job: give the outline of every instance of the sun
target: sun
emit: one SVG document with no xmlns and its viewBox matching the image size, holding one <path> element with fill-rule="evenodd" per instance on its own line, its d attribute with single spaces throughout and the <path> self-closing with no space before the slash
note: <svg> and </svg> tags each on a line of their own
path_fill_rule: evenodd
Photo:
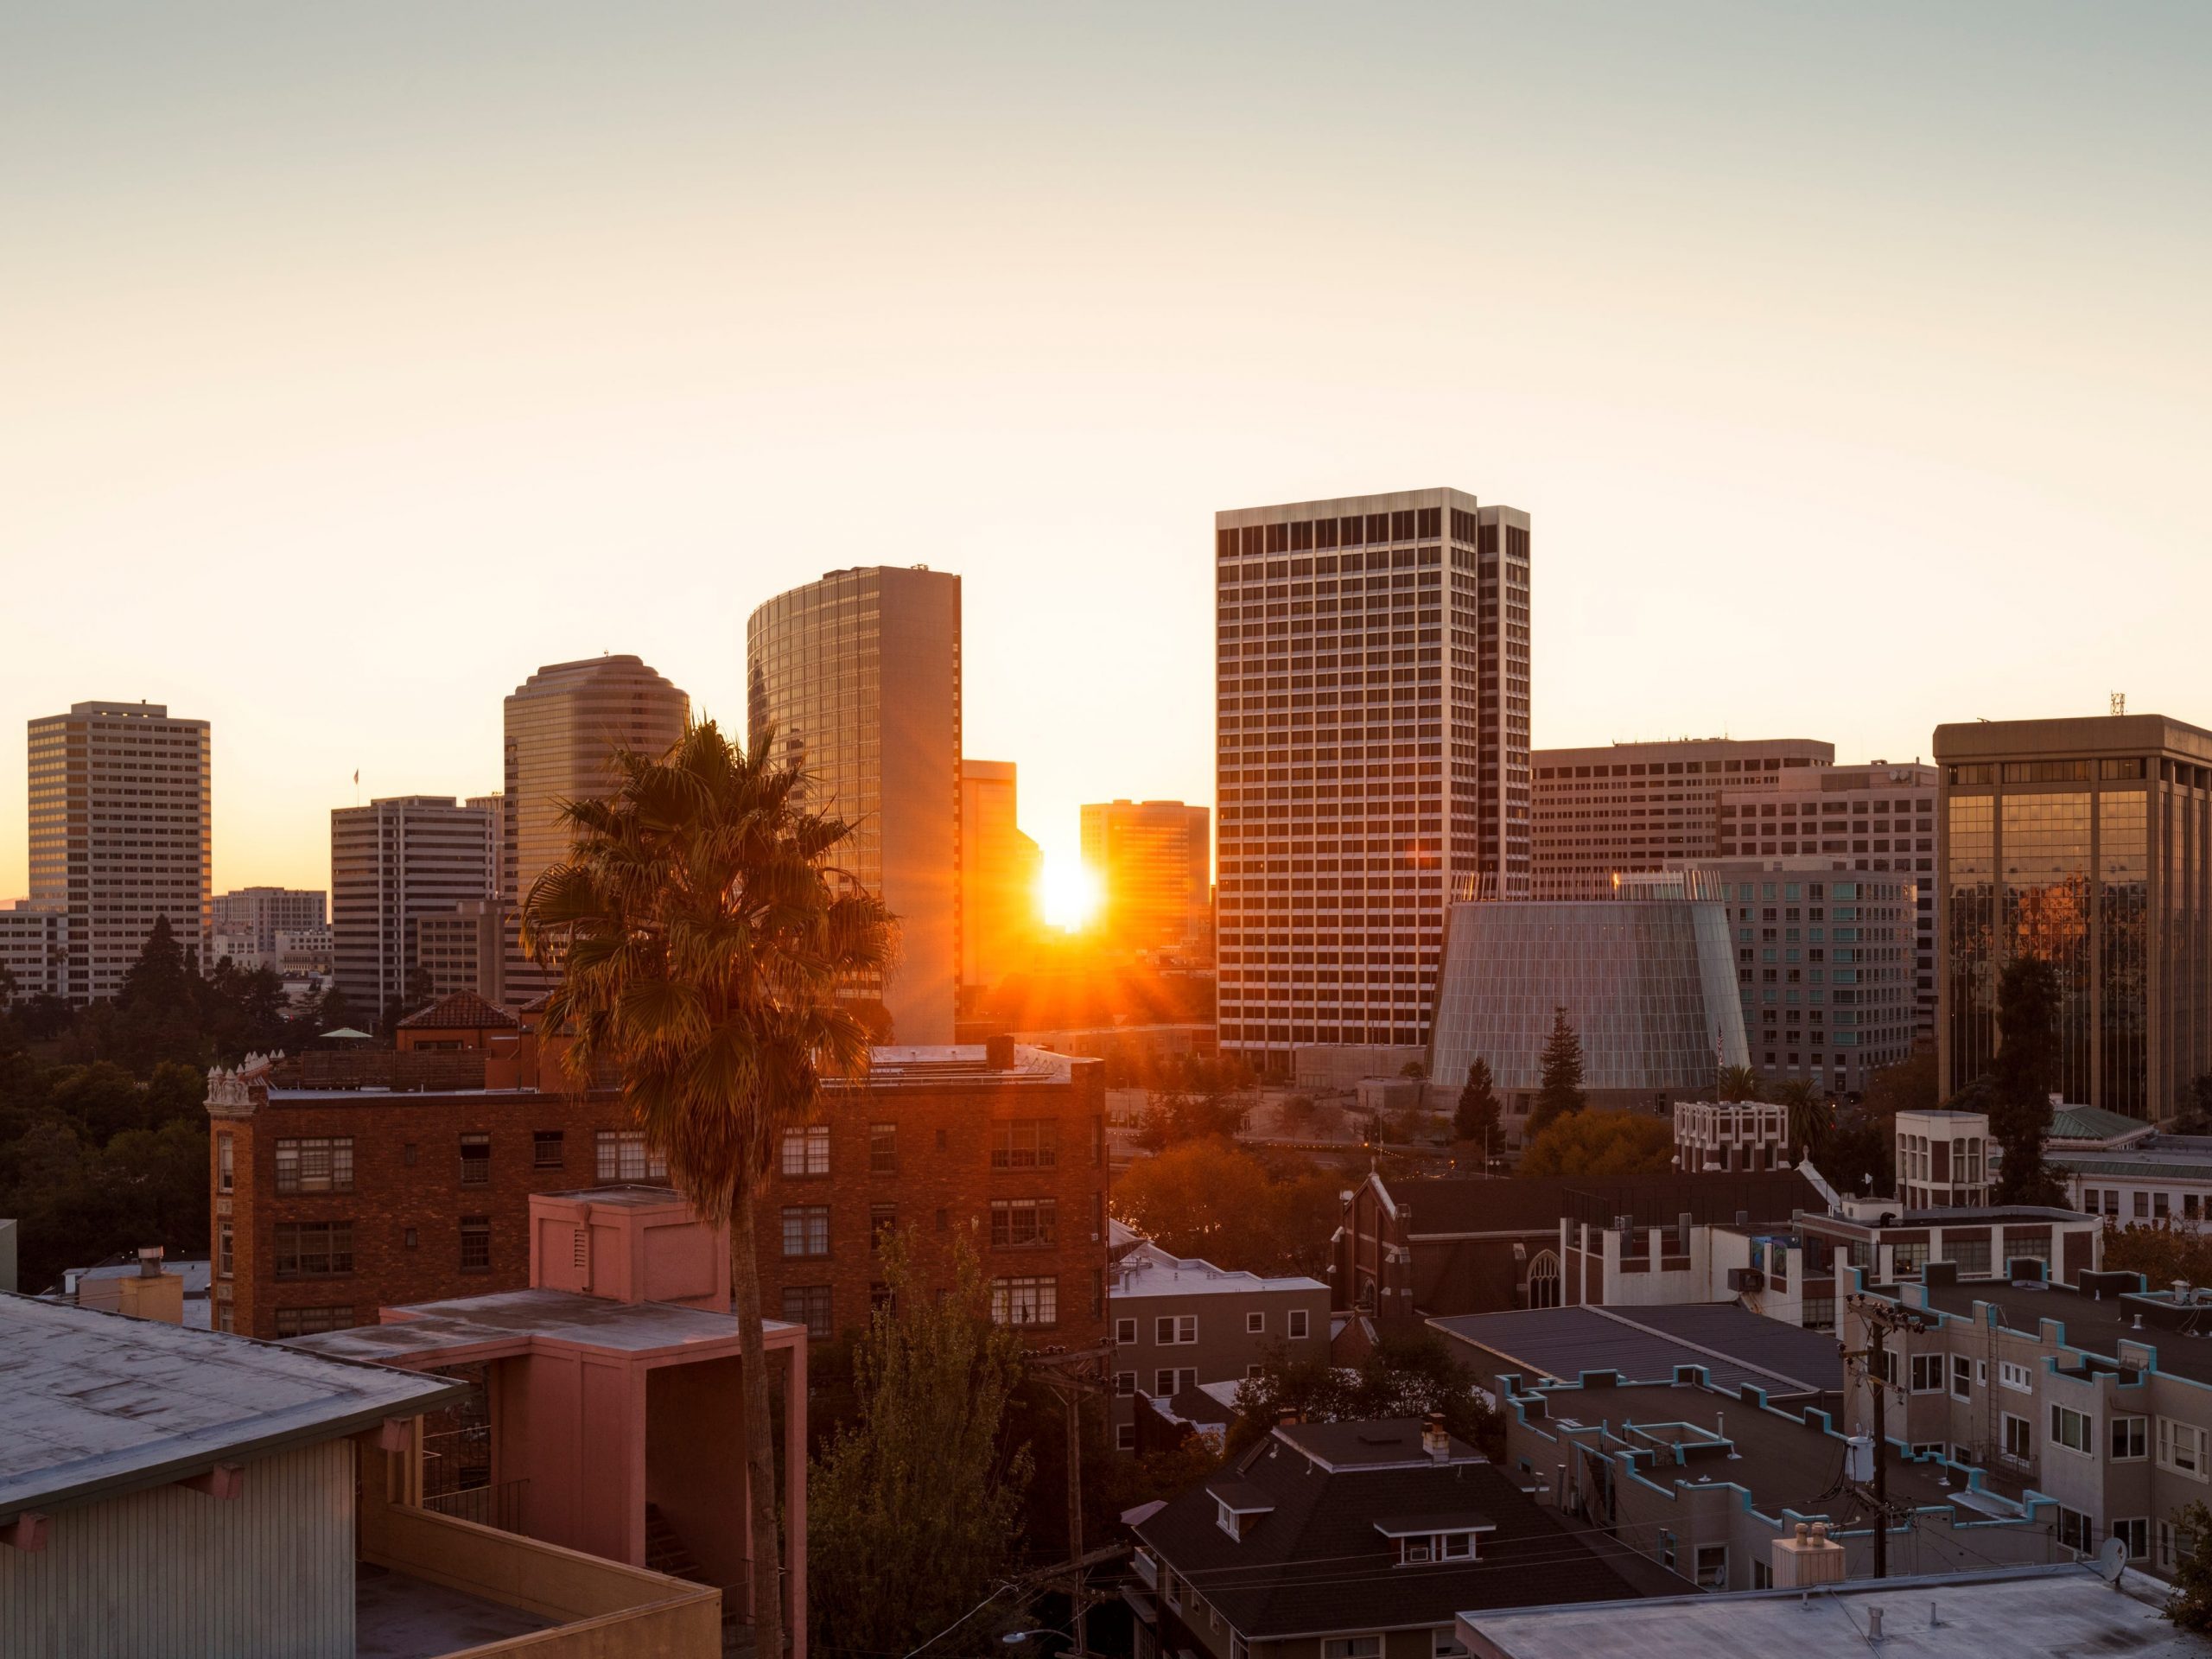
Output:
<svg viewBox="0 0 2212 1659">
<path fill-rule="evenodd" d="M 1039 880 L 1039 901 L 1047 924 L 1070 932 L 1082 931 L 1095 918 L 1102 898 L 1101 887 L 1095 872 L 1079 860 L 1047 855 Z"/>
</svg>

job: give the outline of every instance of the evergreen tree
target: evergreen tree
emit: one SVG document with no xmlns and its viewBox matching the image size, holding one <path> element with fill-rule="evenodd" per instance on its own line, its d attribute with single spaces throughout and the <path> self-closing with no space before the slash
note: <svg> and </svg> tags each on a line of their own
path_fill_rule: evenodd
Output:
<svg viewBox="0 0 2212 1659">
<path fill-rule="evenodd" d="M 1457 1107 L 1454 1122 L 1455 1139 L 1488 1147 L 1498 1127 L 1502 1109 L 1496 1093 L 1492 1074 L 1485 1058 L 1478 1056 L 1471 1063 Z"/>
<path fill-rule="evenodd" d="M 1992 1134 L 2004 1151 L 1996 1197 L 2000 1203 L 2063 1204 L 2063 1185 L 2044 1165 L 2044 1142 L 2052 1122 L 2051 1091 L 2056 1086 L 2059 1071 L 2058 1031 L 2059 989 L 2056 974 L 2047 960 L 2025 956 L 2014 958 L 2005 969 L 1998 989 L 1999 1047 L 1989 1083 L 1989 1111 Z"/>
<path fill-rule="evenodd" d="M 1580 1040 L 1564 1006 L 1555 1007 L 1554 1023 L 1542 1055 L 1540 1090 L 1527 1131 L 1532 1138 L 1560 1118 L 1582 1109 L 1586 1101 L 1581 1084 L 1585 1070 Z"/>
<path fill-rule="evenodd" d="M 2165 1617 L 2180 1629 L 2202 1635 L 2212 1635 L 2212 1509 L 2197 1500 L 2176 1511 L 2171 1518 L 2179 1547 L 2173 1573 L 2171 1593 L 2164 1609 Z"/>
</svg>

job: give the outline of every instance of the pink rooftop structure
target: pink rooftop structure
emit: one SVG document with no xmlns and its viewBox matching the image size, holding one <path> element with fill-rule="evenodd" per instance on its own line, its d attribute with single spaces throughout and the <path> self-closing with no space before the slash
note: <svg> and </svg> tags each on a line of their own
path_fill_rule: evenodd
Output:
<svg viewBox="0 0 2212 1659">
<path fill-rule="evenodd" d="M 719 1586 L 727 1622 L 750 1624 L 750 1548 L 739 1325 L 730 1309 L 729 1231 L 702 1224 L 686 1199 L 666 1187 L 620 1185 L 531 1197 L 530 1289 L 383 1309 L 379 1324 L 295 1339 L 289 1346 L 418 1371 L 481 1376 L 489 1445 L 489 1467 L 475 1466 L 468 1489 L 423 1500 L 537 1539 Z M 766 1351 L 785 1401 L 785 1596 L 791 1659 L 805 1659 L 806 1332 L 801 1324 L 766 1321 Z"/>
</svg>

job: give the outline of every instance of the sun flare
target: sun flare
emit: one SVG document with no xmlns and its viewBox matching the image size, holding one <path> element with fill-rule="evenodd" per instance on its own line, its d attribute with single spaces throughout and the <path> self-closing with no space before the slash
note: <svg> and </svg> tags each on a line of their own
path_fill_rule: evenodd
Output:
<svg viewBox="0 0 2212 1659">
<path fill-rule="evenodd" d="M 1047 856 L 1039 880 L 1039 901 L 1046 923 L 1069 932 L 1080 931 L 1090 925 L 1096 917 L 1103 895 L 1096 873 L 1081 861 Z"/>
</svg>

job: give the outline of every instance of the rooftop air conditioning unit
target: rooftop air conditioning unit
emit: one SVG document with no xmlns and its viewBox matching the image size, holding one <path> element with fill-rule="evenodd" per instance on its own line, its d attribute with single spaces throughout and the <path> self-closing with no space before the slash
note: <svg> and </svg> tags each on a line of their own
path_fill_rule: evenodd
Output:
<svg viewBox="0 0 2212 1659">
<path fill-rule="evenodd" d="M 1758 1268 L 1729 1268 L 1726 1276 L 1727 1287 L 1732 1292 L 1741 1293 L 1763 1291 L 1765 1287 L 1765 1274 Z"/>
</svg>

